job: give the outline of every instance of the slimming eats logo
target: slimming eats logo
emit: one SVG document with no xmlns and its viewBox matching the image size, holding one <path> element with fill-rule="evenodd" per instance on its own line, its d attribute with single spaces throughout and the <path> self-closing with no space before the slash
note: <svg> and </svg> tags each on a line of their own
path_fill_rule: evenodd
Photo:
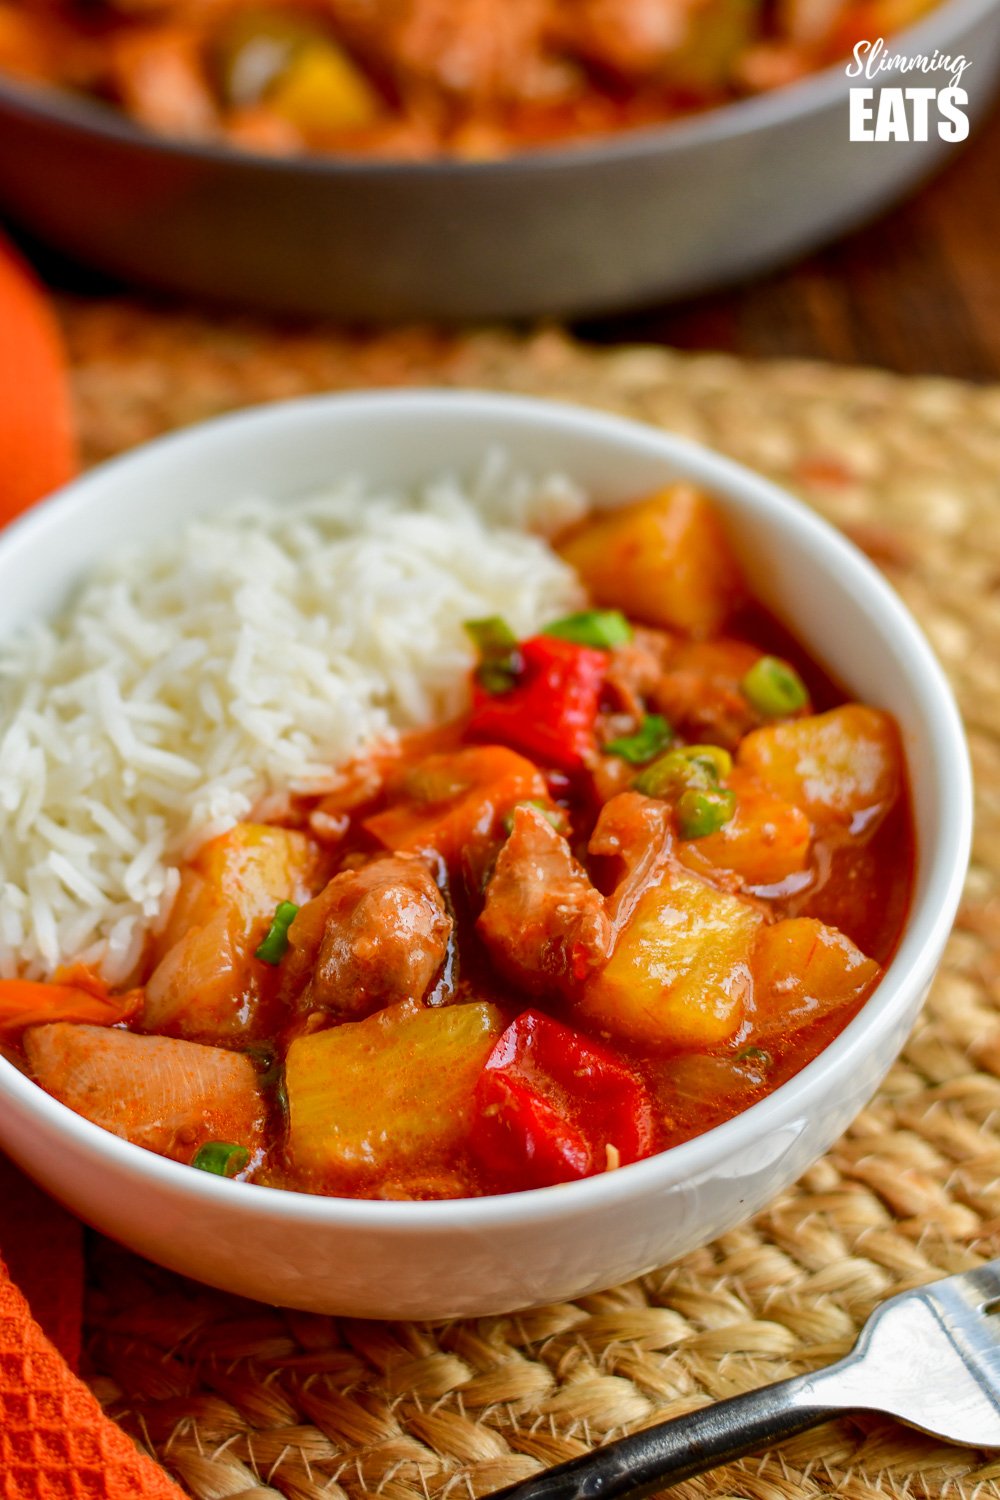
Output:
<svg viewBox="0 0 1000 1500">
<path fill-rule="evenodd" d="M 943 53 L 905 55 L 889 53 L 883 39 L 858 41 L 845 71 L 850 79 L 865 78 L 867 85 L 850 87 L 850 141 L 927 141 L 933 133 L 944 141 L 957 143 L 968 137 L 969 123 L 963 107 L 968 104 L 968 94 L 961 86 L 962 77 L 971 62 L 962 54 L 953 57 Z M 935 75 L 946 80 L 943 84 L 883 84 L 879 90 L 871 86 L 873 80 L 885 73 Z"/>
</svg>

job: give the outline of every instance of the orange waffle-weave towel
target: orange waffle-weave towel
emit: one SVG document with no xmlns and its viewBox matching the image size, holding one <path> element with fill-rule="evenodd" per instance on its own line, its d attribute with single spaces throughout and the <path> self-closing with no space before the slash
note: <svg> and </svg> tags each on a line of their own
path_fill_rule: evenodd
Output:
<svg viewBox="0 0 1000 1500">
<path fill-rule="evenodd" d="M 83 1267 L 80 1224 L 46 1198 L 0 1156 L 0 1497 L 4 1500 L 183 1500 L 182 1492 L 156 1464 L 139 1454 L 124 1432 L 104 1416 L 91 1393 L 70 1368 L 78 1363 L 81 1332 Z M 75 461 L 69 384 L 55 316 L 34 276 L 4 241 L 0 240 L 0 499 L 0 525 L 69 477 Z"/>
<path fill-rule="evenodd" d="M 5 1500 L 183 1500 L 182 1492 L 159 1466 L 138 1452 L 126 1434 L 104 1415 L 92 1394 L 69 1366 L 78 1357 L 82 1312 L 82 1251 L 80 1224 L 43 1195 L 6 1161 L 0 1159 L 0 1374 L 0 1495 Z"/>
</svg>

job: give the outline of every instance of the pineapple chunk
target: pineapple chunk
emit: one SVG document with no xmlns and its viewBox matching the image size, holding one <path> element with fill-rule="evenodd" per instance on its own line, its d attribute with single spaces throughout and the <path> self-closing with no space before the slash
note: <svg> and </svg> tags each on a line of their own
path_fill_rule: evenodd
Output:
<svg viewBox="0 0 1000 1500">
<path fill-rule="evenodd" d="M 492 1005 L 476 1002 L 429 1010 L 408 1000 L 358 1022 L 296 1038 L 289 1047 L 286 1063 L 290 1153 L 297 1169 L 322 1175 L 331 1173 L 359 1177 L 420 1166 L 428 1152 L 438 1152 L 459 1145 L 470 1125 L 475 1085 L 503 1024 L 500 1012 Z"/>
<path fill-rule="evenodd" d="M 903 772 L 902 752 L 897 728 L 889 714 L 857 704 L 848 704 L 828 712 L 757 729 L 745 737 L 738 752 L 739 765 L 753 772 L 779 795 L 804 810 L 817 827 L 841 824 L 859 830 L 887 812 L 899 795 Z"/>
<path fill-rule="evenodd" d="M 592 1021 L 611 1033 L 653 1046 L 680 1050 L 716 1046 L 729 1040 L 741 1025 L 753 989 L 749 961 L 762 916 L 751 903 L 718 890 L 690 874 L 674 868 L 662 885 L 644 893 L 606 966 L 585 987 L 578 1009 Z"/>
<path fill-rule="evenodd" d="M 809 861 L 811 834 L 809 819 L 800 808 L 782 798 L 747 770 L 736 767 L 726 782 L 737 798 L 734 816 L 716 832 L 678 845 L 679 858 L 692 870 L 710 875 L 716 869 L 730 870 L 738 875 L 746 886 L 769 886 L 779 883 L 789 875 L 805 869 Z"/>
<path fill-rule="evenodd" d="M 579 574 L 597 605 L 620 608 L 651 625 L 680 630 L 697 638 L 714 634 L 745 596 L 744 579 L 710 500 L 692 485 L 677 483 L 645 500 L 586 521 L 560 542 L 558 550 Z"/>
<path fill-rule="evenodd" d="M 379 112 L 379 99 L 364 75 L 344 52 L 326 38 L 306 45 L 299 50 L 267 96 L 266 104 L 306 135 L 338 132 L 361 128 L 371 124 Z"/>
<path fill-rule="evenodd" d="M 147 984 L 143 1029 L 203 1040 L 228 1040 L 253 1037 L 265 1030 L 267 1003 L 275 988 L 275 971 L 254 957 L 280 901 L 302 902 L 309 898 L 319 865 L 318 847 L 302 833 L 274 826 L 242 823 L 205 845 L 185 872 L 177 900 L 154 956 L 155 966 Z"/>
<path fill-rule="evenodd" d="M 840 1008 L 865 999 L 883 974 L 879 964 L 867 957 L 840 931 L 811 918 L 792 918 L 765 927 L 759 935 L 751 964 L 754 976 L 755 1012 L 752 1023 L 755 1037 L 764 1038 L 774 1034 L 791 1032 Z"/>
</svg>

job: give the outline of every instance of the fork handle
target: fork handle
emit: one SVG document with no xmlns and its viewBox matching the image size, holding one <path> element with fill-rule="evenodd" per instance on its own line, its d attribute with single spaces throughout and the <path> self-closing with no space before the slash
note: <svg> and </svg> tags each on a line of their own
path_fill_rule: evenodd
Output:
<svg viewBox="0 0 1000 1500">
<path fill-rule="evenodd" d="M 642 1497 L 843 1414 L 843 1408 L 819 1404 L 814 1400 L 815 1377 L 799 1376 L 732 1397 L 635 1433 L 492 1494 L 486 1500 L 599 1500 L 617 1500 L 621 1497 Z"/>
</svg>

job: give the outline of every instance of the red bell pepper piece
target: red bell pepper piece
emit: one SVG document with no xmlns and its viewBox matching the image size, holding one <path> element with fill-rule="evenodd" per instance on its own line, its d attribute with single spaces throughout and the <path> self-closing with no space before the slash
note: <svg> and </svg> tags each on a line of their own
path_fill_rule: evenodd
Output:
<svg viewBox="0 0 1000 1500">
<path fill-rule="evenodd" d="M 650 1154 L 653 1143 L 653 1106 L 644 1084 L 629 1066 L 608 1050 L 541 1012 L 526 1010 L 500 1036 L 477 1083 L 472 1145 L 482 1164 L 498 1178 L 516 1187 L 541 1187 L 605 1171 L 609 1163 L 608 1147 L 616 1148 L 621 1165 Z"/>
<path fill-rule="evenodd" d="M 579 769 L 595 746 L 595 723 L 608 662 L 608 653 L 555 637 L 535 636 L 520 645 L 521 672 L 510 690 L 495 695 L 476 683 L 469 732 L 476 739 L 498 742 L 521 751 L 546 765 L 569 771 Z"/>
</svg>

